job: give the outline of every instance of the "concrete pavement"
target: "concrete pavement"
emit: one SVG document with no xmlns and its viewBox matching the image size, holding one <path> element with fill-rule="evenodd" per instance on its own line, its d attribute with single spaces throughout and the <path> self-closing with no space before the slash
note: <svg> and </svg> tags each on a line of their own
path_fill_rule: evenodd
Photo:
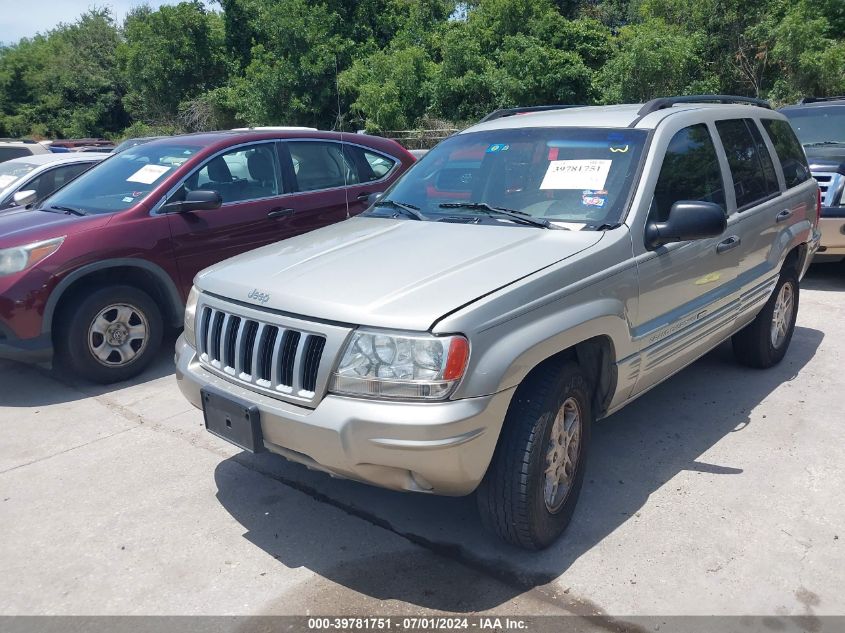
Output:
<svg viewBox="0 0 845 633">
<path fill-rule="evenodd" d="M 472 498 L 447 499 L 382 491 L 310 471 L 271 455 L 248 455 L 205 432 L 201 415 L 181 398 L 172 375 L 170 348 L 144 377 L 116 387 L 94 387 L 39 369 L 0 362 L 0 614 L 410 614 L 440 611 L 463 613 L 654 615 L 737 614 L 818 616 L 845 613 L 845 505 L 840 500 L 845 481 L 845 415 L 843 359 L 845 352 L 845 265 L 814 266 L 802 287 L 798 326 L 789 352 L 783 364 L 764 372 L 737 367 L 725 345 L 594 428 L 589 468 L 574 522 L 561 542 L 543 553 L 526 553 L 503 545 L 481 530 Z"/>
</svg>

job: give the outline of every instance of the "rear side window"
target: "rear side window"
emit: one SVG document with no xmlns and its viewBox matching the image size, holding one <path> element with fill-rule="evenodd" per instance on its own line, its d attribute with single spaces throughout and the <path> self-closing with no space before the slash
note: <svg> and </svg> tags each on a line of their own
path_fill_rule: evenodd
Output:
<svg viewBox="0 0 845 633">
<path fill-rule="evenodd" d="M 751 129 L 757 130 L 753 121 L 742 119 L 716 121 L 716 127 L 726 152 L 735 191 L 737 208 L 741 210 L 779 191 L 776 180 L 772 181 L 773 173 L 771 159 L 765 147 L 761 147 L 762 139 L 757 131 L 760 145 Z M 771 171 L 767 176 L 766 164 Z"/>
<path fill-rule="evenodd" d="M 706 124 L 697 124 L 678 131 L 668 145 L 655 190 L 650 220 L 665 221 L 673 204 L 682 200 L 688 200 L 712 202 L 725 208 L 724 186 L 715 147 Z"/>
<path fill-rule="evenodd" d="M 360 183 L 360 178 L 352 160 L 343 150 L 339 143 L 318 141 L 289 141 L 288 146 L 299 191 L 312 191 L 346 186 Z"/>
<path fill-rule="evenodd" d="M 390 172 L 396 161 L 385 156 L 364 150 L 363 153 L 366 160 L 375 176 L 380 179 Z"/>
<path fill-rule="evenodd" d="M 796 186 L 810 179 L 810 170 L 802 147 L 791 127 L 787 122 L 774 119 L 763 119 L 762 123 L 774 146 L 782 167 L 787 188 Z"/>
</svg>

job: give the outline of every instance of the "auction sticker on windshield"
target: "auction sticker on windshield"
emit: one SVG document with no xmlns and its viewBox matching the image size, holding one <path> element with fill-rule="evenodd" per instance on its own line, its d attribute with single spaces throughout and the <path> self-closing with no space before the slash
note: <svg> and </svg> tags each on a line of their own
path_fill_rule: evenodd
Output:
<svg viewBox="0 0 845 633">
<path fill-rule="evenodd" d="M 145 184 L 152 184 L 157 180 L 165 173 L 171 169 L 171 167 L 162 165 L 146 165 L 127 178 L 126 182 L 137 182 Z"/>
<path fill-rule="evenodd" d="M 603 190 L 612 162 L 608 159 L 581 159 L 579 160 L 555 160 L 551 161 L 540 187 L 541 190 L 573 189 L 590 190 Z"/>
</svg>

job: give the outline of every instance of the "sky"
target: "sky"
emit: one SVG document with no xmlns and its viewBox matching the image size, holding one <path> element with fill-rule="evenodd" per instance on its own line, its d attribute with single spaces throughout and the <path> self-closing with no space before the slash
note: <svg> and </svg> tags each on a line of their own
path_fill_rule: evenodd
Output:
<svg viewBox="0 0 845 633">
<path fill-rule="evenodd" d="M 30 37 L 39 32 L 44 32 L 53 28 L 62 22 L 74 22 L 80 14 L 93 7 L 110 7 L 119 23 L 130 9 L 146 4 L 156 7 L 166 4 L 175 4 L 180 0 L 0 0 L 0 43 L 8 44 L 13 43 L 24 37 Z"/>
</svg>

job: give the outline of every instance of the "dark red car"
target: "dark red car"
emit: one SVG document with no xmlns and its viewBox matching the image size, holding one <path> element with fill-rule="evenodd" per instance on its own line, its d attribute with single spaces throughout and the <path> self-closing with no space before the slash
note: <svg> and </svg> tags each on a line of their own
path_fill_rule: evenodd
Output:
<svg viewBox="0 0 845 633">
<path fill-rule="evenodd" d="M 414 157 L 394 141 L 364 135 L 295 130 L 217 132 L 171 137 L 139 145 L 111 157 L 48 197 L 36 209 L 13 209 L 0 214 L 0 357 L 33 362 L 50 362 L 55 354 L 75 373 L 99 382 L 120 381 L 140 372 L 157 352 L 165 325 L 181 327 L 185 300 L 196 272 L 227 257 L 343 220 L 366 209 L 371 195 L 383 191 L 414 162 Z"/>
</svg>

